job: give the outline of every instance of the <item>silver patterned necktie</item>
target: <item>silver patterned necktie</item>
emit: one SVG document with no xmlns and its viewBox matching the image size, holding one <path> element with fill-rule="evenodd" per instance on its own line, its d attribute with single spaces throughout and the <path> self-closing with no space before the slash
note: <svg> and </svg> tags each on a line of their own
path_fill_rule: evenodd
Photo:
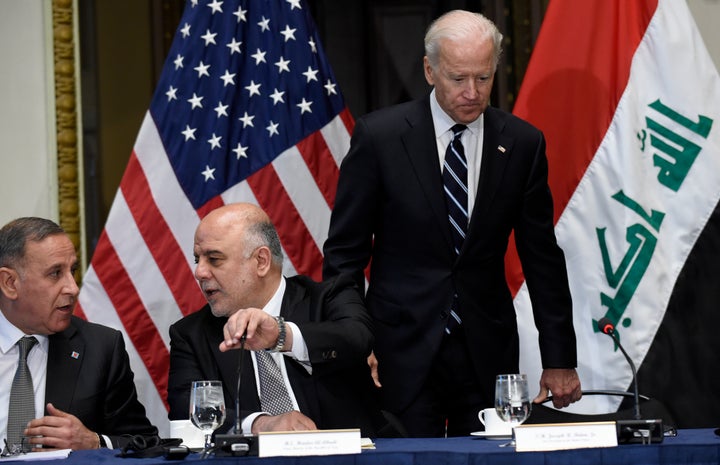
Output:
<svg viewBox="0 0 720 465">
<path fill-rule="evenodd" d="M 25 451 L 30 449 L 29 444 L 24 444 L 23 440 L 23 434 L 28 422 L 35 418 L 35 404 L 32 377 L 27 364 L 27 356 L 34 345 L 38 342 L 35 337 L 25 336 L 17 342 L 19 350 L 19 360 L 17 369 L 13 379 L 11 388 L 8 412 L 7 441 L 8 446 L 12 446 L 19 447 L 22 443 Z"/>
<path fill-rule="evenodd" d="M 271 354 L 261 350 L 255 352 L 258 367 L 258 371 L 260 382 L 260 398 L 262 410 L 273 415 L 277 415 L 291 411 L 294 409 L 293 405 L 282 375 L 280 368 Z"/>
</svg>

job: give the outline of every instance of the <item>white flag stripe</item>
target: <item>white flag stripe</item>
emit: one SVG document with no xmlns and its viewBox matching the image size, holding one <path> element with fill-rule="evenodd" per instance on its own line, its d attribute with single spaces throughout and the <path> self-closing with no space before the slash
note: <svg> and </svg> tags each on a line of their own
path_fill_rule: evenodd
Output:
<svg viewBox="0 0 720 465">
<path fill-rule="evenodd" d="M 325 199 L 319 189 L 302 156 L 295 146 L 294 146 L 281 154 L 272 164 L 287 193 L 294 205 L 320 252 L 329 231 L 330 209 Z"/>
<path fill-rule="evenodd" d="M 135 348 L 118 315 L 115 311 L 106 311 L 115 308 L 101 285 L 99 285 L 99 280 L 91 266 L 85 275 L 85 280 L 93 284 L 91 288 L 83 285 L 83 291 L 80 295 L 80 302 L 88 320 L 97 323 L 120 330 L 123 335 L 132 370 L 134 374 L 135 383 L 139 399 L 147 411 L 147 415 L 153 422 L 158 429 L 161 437 L 169 437 L 169 423 L 164 401 L 157 390 L 142 359 Z"/>
<path fill-rule="evenodd" d="M 330 151 L 338 166 L 339 167 L 343 158 L 347 153 L 350 147 L 350 135 L 341 117 L 339 115 L 334 118 L 325 126 L 321 129 L 321 133 Z"/>
<path fill-rule="evenodd" d="M 225 204 L 240 202 L 245 202 L 260 206 L 247 181 L 244 181 L 236 184 L 224 192 L 221 196 Z M 297 272 L 283 247 L 284 260 L 283 261 L 283 276 L 293 276 L 297 274 Z"/>
<path fill-rule="evenodd" d="M 686 259 L 720 197 L 720 79 L 702 43 L 685 2 L 661 1 L 633 58 L 629 81 L 620 101 L 608 131 L 557 225 L 556 232 L 567 259 L 575 317 L 578 339 L 579 372 L 584 389 L 628 389 L 633 375 L 621 352 L 614 349 L 612 339 L 595 331 L 587 322 L 601 318 L 608 310 L 608 302 L 601 302 L 601 292 L 614 302 L 621 314 L 617 326 L 621 341 L 636 365 L 640 366 L 662 321 L 674 285 Z M 687 162 L 690 169 L 684 174 L 683 165 L 650 144 L 652 136 L 662 139 L 679 151 L 682 147 L 649 128 L 648 118 L 701 148 L 696 158 Z M 657 102 L 697 124 L 701 115 L 713 120 L 712 131 L 704 138 L 650 104 Z M 516 298 L 524 338 L 538 337 L 527 323 L 527 291 L 523 288 Z M 619 399 L 595 398 L 572 410 L 599 412 L 618 407 Z M 631 250 L 630 240 L 637 245 L 629 265 L 648 259 L 647 269 L 638 266 L 632 279 L 629 271 L 619 269 L 623 257 Z M 619 282 L 609 284 L 603 264 L 598 229 L 603 229 L 606 254 Z M 655 156 L 673 162 L 674 178 L 662 180 Z M 540 374 L 539 359 L 523 354 L 523 371 Z M 621 191 L 627 198 L 622 202 L 612 196 Z"/>
<path fill-rule="evenodd" d="M 128 276 L 132 283 L 149 316 L 153 321 L 166 346 L 169 351 L 169 335 L 166 328 L 183 316 L 176 304 L 174 297 L 134 221 L 130 211 L 121 192 L 118 192 L 113 203 L 113 213 L 107 221 L 105 231 L 123 266 L 128 271 Z M 196 309 L 186 309 L 191 311 Z"/>
<path fill-rule="evenodd" d="M 149 111 L 147 112 L 140 129 L 135 146 L 135 153 L 142 167 L 156 204 L 180 247 L 188 247 L 193 243 L 194 231 L 199 221 L 197 213 L 188 200 L 179 183 L 167 156 L 161 156 L 165 151 L 155 124 Z M 194 266 L 193 256 L 187 252 L 185 255 L 191 268 Z"/>
<path fill-rule="evenodd" d="M 254 194 L 247 181 L 243 181 L 234 185 L 225 191 L 221 196 L 222 199 L 225 204 L 240 202 L 245 202 L 259 205 L 259 204 Z"/>
</svg>

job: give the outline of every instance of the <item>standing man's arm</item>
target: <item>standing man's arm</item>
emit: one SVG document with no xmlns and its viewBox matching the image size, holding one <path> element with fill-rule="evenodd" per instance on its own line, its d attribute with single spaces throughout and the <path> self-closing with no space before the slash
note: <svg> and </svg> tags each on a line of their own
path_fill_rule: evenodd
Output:
<svg viewBox="0 0 720 465">
<path fill-rule="evenodd" d="M 324 373 L 345 367 L 366 359 L 370 353 L 374 342 L 371 319 L 364 305 L 362 295 L 356 284 L 349 275 L 342 275 L 323 283 L 322 300 L 322 307 L 312 310 L 317 314 L 312 321 L 296 322 L 302 332 L 314 370 L 320 370 Z"/>
<path fill-rule="evenodd" d="M 342 273 L 349 273 L 361 289 L 364 289 L 365 278 L 364 271 L 369 262 L 372 248 L 372 240 L 377 216 L 375 212 L 380 201 L 378 171 L 374 155 L 374 148 L 366 125 L 360 118 L 356 123 L 351 141 L 351 147 L 341 165 L 334 207 L 332 212 L 328 238 L 324 245 L 323 277 L 326 279 Z"/>
<path fill-rule="evenodd" d="M 545 140 L 539 132 L 539 138 L 532 160 L 532 166 L 527 182 L 522 211 L 515 229 L 516 244 L 528 287 L 534 313 L 535 324 L 538 330 L 543 370 L 540 382 L 540 392 L 534 401 L 539 402 L 545 399 L 550 391 L 553 396 L 553 403 L 556 408 L 565 407 L 581 398 L 581 384 L 575 368 L 577 364 L 576 339 L 573 324 L 572 304 L 564 255 L 557 243 L 554 231 L 554 216 L 552 196 L 548 184 L 548 165 L 545 150 Z"/>
</svg>

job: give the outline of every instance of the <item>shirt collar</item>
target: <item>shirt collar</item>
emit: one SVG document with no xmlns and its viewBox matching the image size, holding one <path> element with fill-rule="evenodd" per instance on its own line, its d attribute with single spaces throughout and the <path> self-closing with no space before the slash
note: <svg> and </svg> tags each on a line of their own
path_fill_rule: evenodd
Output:
<svg viewBox="0 0 720 465">
<path fill-rule="evenodd" d="M 10 350 L 11 350 L 21 337 L 25 336 L 24 332 L 15 326 L 7 319 L 2 311 L 0 311 L 0 353 L 5 354 Z M 33 334 L 38 341 L 38 345 L 46 352 L 48 347 L 49 341 L 48 336 L 43 335 Z"/>
<path fill-rule="evenodd" d="M 430 95 L 430 106 L 436 138 L 442 137 L 447 132 L 457 123 L 442 109 L 437 101 L 435 89 L 433 89 Z M 474 121 L 466 125 L 472 134 L 475 135 L 479 134 L 483 126 L 484 116 L 484 112 Z"/>
<path fill-rule="evenodd" d="M 263 307 L 263 311 L 274 317 L 276 317 L 280 315 L 282 301 L 286 287 L 286 281 L 284 275 L 281 279 L 278 287 L 273 295 L 266 305 Z"/>
</svg>

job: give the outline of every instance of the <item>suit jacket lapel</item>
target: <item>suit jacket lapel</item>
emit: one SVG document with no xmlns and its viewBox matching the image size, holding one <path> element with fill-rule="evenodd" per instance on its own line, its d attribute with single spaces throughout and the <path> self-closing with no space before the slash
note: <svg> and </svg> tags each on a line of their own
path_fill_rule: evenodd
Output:
<svg viewBox="0 0 720 465">
<path fill-rule="evenodd" d="M 503 134 L 504 122 L 497 111 L 489 106 L 484 113 L 483 143 L 481 167 L 477 190 L 476 199 L 468 230 L 468 236 L 479 233 L 477 224 L 482 216 L 487 213 L 500 184 L 502 180 L 504 171 L 513 146 L 513 138 Z"/>
<path fill-rule="evenodd" d="M 428 97 L 416 102 L 407 115 L 408 129 L 401 133 L 401 139 L 406 149 L 406 153 L 414 167 L 415 173 L 420 182 L 428 204 L 430 213 L 436 218 L 450 251 L 454 248 L 448 218 L 447 207 L 445 203 L 445 196 L 437 151 L 434 127 Z"/>
<path fill-rule="evenodd" d="M 227 385 L 223 387 L 229 391 L 235 399 L 237 387 L 239 352 L 236 351 L 224 352 L 219 351 L 219 345 L 223 340 L 223 328 L 227 319 L 215 317 L 208 311 L 208 316 L 210 324 L 202 324 L 202 330 L 205 331 L 207 340 L 210 346 L 209 349 L 220 371 L 220 379 L 225 380 Z M 244 377 L 243 383 L 250 382 L 254 383 L 254 379 L 248 380 L 249 377 Z"/>
<path fill-rule="evenodd" d="M 45 404 L 51 402 L 56 407 L 64 411 L 69 411 L 75 392 L 85 352 L 85 342 L 80 338 L 74 338 L 77 329 L 71 325 L 65 331 L 49 336 Z"/>
</svg>

